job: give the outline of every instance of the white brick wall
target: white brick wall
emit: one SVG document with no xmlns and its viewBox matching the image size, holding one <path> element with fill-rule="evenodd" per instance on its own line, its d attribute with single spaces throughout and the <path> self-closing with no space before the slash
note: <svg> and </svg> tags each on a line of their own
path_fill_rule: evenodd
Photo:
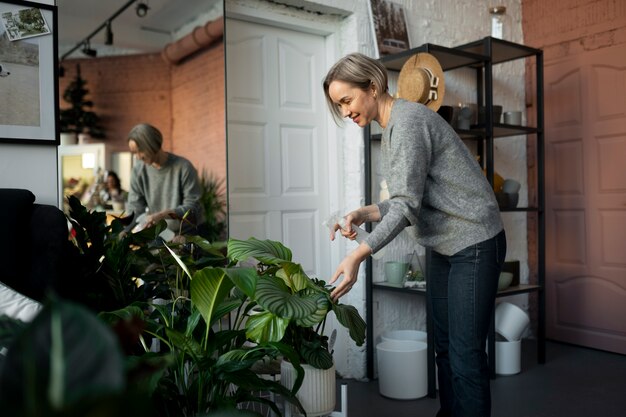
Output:
<svg viewBox="0 0 626 417">
<path fill-rule="evenodd" d="M 521 22 L 521 0 L 501 0 L 493 4 L 479 0 L 460 2 L 456 0 L 388 0 L 403 6 L 406 14 L 410 40 L 413 47 L 426 43 L 453 46 L 477 40 L 490 34 L 490 20 L 487 6 L 506 5 L 511 25 L 511 41 L 522 43 Z M 229 3 L 241 4 L 261 10 L 314 21 L 329 22 L 340 21 L 338 37 L 338 58 L 355 50 L 374 57 L 375 51 L 373 28 L 369 16 L 369 0 L 318 0 L 314 1 L 274 0 L 267 2 L 260 0 L 227 0 L 227 11 Z M 407 295 L 376 292 L 374 297 L 375 333 L 376 337 L 384 329 L 425 329 L 424 299 Z M 363 142 L 361 129 L 347 122 L 339 139 L 343 145 L 343 174 L 344 180 L 342 201 L 348 211 L 364 203 Z M 504 110 L 524 110 L 524 62 L 502 64 L 494 69 L 494 103 L 503 105 Z M 519 206 L 526 205 L 526 162 L 525 139 L 514 139 L 498 140 L 495 147 L 496 171 L 506 178 L 514 178 L 523 183 Z M 524 214 L 505 213 L 504 218 L 508 236 L 509 252 L 507 259 L 520 260 L 522 265 L 522 282 L 527 280 L 526 220 Z M 456 70 L 446 74 L 446 97 L 443 104 L 454 105 L 473 101 L 475 96 L 473 73 L 466 70 Z M 347 363 L 337 363 L 338 372 L 347 377 L 364 378 L 366 373 L 365 360 L 365 350 L 348 343 Z M 343 301 L 354 305 L 365 315 L 364 267 L 362 266 L 358 283 Z M 401 239 L 394 243 L 393 253 L 403 252 L 410 254 L 414 248 L 410 242 Z M 306 11 L 320 5 L 331 7 L 340 11 L 332 15 L 327 15 Z M 346 250 L 354 249 L 354 243 L 346 242 Z M 520 305 L 525 303 L 525 297 L 519 300 Z"/>
</svg>

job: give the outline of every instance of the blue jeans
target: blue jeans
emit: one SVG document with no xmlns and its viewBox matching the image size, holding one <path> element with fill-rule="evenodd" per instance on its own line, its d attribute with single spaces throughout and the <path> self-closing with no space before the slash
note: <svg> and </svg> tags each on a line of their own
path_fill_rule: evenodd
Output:
<svg viewBox="0 0 626 417">
<path fill-rule="evenodd" d="M 503 231 L 494 237 L 485 241 L 468 247 L 451 256 L 446 256 L 431 250 L 428 262 L 428 294 L 434 328 L 435 349 L 439 380 L 440 406 L 438 417 L 489 417 L 491 413 L 490 376 L 486 351 L 486 340 L 493 315 L 499 275 L 506 255 L 506 241 L 505 232 Z"/>
</svg>

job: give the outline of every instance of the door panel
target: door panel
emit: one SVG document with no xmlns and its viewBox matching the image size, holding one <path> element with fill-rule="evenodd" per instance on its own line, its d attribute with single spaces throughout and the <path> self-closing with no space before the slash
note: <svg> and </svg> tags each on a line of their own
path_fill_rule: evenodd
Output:
<svg viewBox="0 0 626 417">
<path fill-rule="evenodd" d="M 327 280 L 330 276 L 330 244 L 326 233 L 322 233 L 322 220 L 328 216 L 329 208 L 328 192 L 327 140 L 325 136 L 327 115 L 321 83 L 325 70 L 325 41 L 323 37 L 229 18 L 226 23 L 227 56 L 227 74 L 229 213 L 229 233 L 232 238 L 246 239 L 252 236 L 280 241 L 292 249 L 295 261 L 300 262 L 307 273 Z"/>
<path fill-rule="evenodd" d="M 626 45 L 579 54 L 565 61 L 546 64 L 545 71 L 546 130 L 546 331 L 549 338 L 615 352 L 626 354 L 626 241 L 626 89 Z"/>
</svg>

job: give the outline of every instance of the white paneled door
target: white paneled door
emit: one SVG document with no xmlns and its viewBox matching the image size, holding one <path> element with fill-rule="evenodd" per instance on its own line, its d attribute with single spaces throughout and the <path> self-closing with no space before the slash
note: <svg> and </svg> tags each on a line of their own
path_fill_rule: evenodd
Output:
<svg viewBox="0 0 626 417">
<path fill-rule="evenodd" d="M 326 71 L 324 37 L 232 19 L 226 19 L 226 50 L 228 163 L 229 237 L 241 239 L 252 237 L 281 241 L 293 251 L 295 261 L 301 264 L 308 274 L 326 279 L 331 275 L 329 234 L 320 225 L 329 212 L 328 175 L 327 112 L 321 82 Z"/>
<path fill-rule="evenodd" d="M 547 316 L 546 331 L 549 338 L 605 350 L 626 354 L 626 98 L 626 47 L 622 45 L 579 54 L 565 61 L 545 65 L 546 133 L 546 302 Z"/>
</svg>

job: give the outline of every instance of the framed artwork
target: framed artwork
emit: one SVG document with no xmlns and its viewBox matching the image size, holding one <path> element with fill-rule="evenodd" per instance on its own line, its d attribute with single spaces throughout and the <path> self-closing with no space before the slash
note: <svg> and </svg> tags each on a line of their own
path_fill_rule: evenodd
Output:
<svg viewBox="0 0 626 417">
<path fill-rule="evenodd" d="M 58 80 L 57 75 L 58 63 L 57 40 L 57 10 L 56 6 L 17 0 L 0 0 L 0 142 L 59 145 L 57 129 L 58 111 Z"/>
<path fill-rule="evenodd" d="M 387 0 L 370 0 L 370 5 L 371 19 L 376 39 L 376 50 L 379 58 L 386 55 L 398 53 L 411 48 L 410 44 L 406 19 L 406 15 L 402 6 Z"/>
</svg>

